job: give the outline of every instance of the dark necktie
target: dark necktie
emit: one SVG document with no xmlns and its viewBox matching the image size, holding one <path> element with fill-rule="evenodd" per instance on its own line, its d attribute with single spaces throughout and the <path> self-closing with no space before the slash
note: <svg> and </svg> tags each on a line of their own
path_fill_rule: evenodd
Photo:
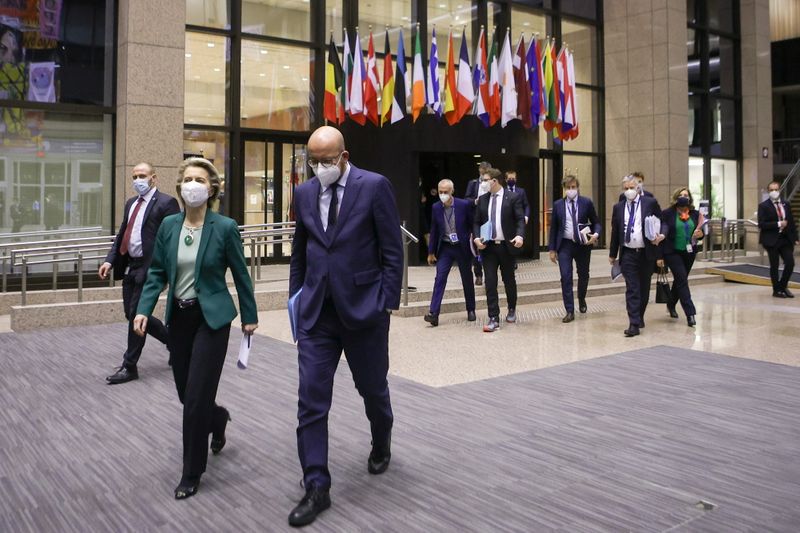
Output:
<svg viewBox="0 0 800 533">
<path fill-rule="evenodd" d="M 144 203 L 144 198 L 140 196 L 132 214 L 128 221 L 125 232 L 122 239 L 119 250 L 122 255 L 128 254 L 128 249 L 132 232 L 139 211 L 141 207 Z"/>
<path fill-rule="evenodd" d="M 491 236 L 492 240 L 496 239 L 497 235 L 496 222 L 495 224 L 496 215 L 496 211 L 497 205 L 496 205 L 498 193 L 494 193 L 492 196 L 490 209 L 491 231 Z"/>
<path fill-rule="evenodd" d="M 631 239 L 632 229 L 635 222 L 635 210 L 636 202 L 632 200 L 629 204 L 629 219 L 625 235 L 625 243 L 630 243 Z"/>
<path fill-rule="evenodd" d="M 576 215 L 575 200 L 570 200 L 571 215 L 573 232 L 573 239 L 575 243 L 580 243 L 580 238 L 578 229 L 578 225 Z"/>
<path fill-rule="evenodd" d="M 336 182 L 330 185 L 331 197 L 328 212 L 328 222 L 326 232 L 327 235 L 330 235 L 335 227 L 337 221 L 338 213 L 338 193 L 337 195 L 338 183 Z"/>
</svg>

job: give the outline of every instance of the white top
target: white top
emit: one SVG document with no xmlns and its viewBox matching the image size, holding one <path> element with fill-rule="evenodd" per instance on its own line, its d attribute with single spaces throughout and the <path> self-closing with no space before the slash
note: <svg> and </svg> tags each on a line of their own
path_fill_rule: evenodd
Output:
<svg viewBox="0 0 800 533">
<path fill-rule="evenodd" d="M 145 195 L 140 197 L 144 199 L 140 209 L 135 220 L 131 221 L 131 217 L 139 202 L 138 197 L 133 203 L 128 214 L 128 224 L 134 223 L 128 246 L 128 253 L 129 257 L 140 258 L 143 256 L 143 251 L 141 233 L 142 226 L 145 219 L 145 215 L 148 205 L 152 199 L 156 191 L 156 187 L 152 187 Z"/>
<path fill-rule="evenodd" d="M 623 245 L 629 248 L 644 248 L 645 246 L 643 231 L 643 226 L 641 216 L 641 203 L 638 197 L 635 201 L 635 219 L 631 234 L 630 242 L 626 243 L 625 244 L 623 236 Z M 624 216 L 624 235 L 627 235 L 627 229 L 629 222 L 631 201 L 626 201 L 624 208 L 625 209 Z"/>
<path fill-rule="evenodd" d="M 323 229 L 327 231 L 329 209 L 332 197 L 330 185 L 326 187 L 321 185 L 321 189 L 318 201 L 319 210 Z M 351 166 L 350 168 L 349 161 L 344 172 L 337 182 L 338 186 L 336 190 L 338 202 L 337 207 L 337 221 L 338 219 L 338 212 L 341 207 L 344 193 Z"/>
<path fill-rule="evenodd" d="M 495 228 L 496 234 L 494 240 L 505 240 L 501 222 L 502 220 L 501 214 L 505 189 L 501 188 L 497 193 L 489 193 L 489 210 L 488 215 L 490 218 L 492 213 L 491 208 L 493 200 L 496 202 L 495 223 Z"/>
<path fill-rule="evenodd" d="M 572 220 L 572 210 L 574 205 L 575 215 L 575 220 L 578 221 L 577 200 L 577 196 L 575 200 L 571 200 L 568 198 L 564 198 L 565 204 L 565 213 L 566 217 L 564 229 L 563 238 L 574 241 L 573 227 Z"/>
</svg>

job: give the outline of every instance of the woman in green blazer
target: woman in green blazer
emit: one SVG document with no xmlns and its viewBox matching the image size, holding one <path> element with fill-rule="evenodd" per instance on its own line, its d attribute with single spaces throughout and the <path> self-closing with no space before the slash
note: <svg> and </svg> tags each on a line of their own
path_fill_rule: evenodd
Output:
<svg viewBox="0 0 800 533">
<path fill-rule="evenodd" d="M 231 270 L 237 291 L 243 332 L 251 335 L 257 327 L 258 318 L 251 279 L 247 271 L 240 235 L 235 221 L 212 211 L 209 207 L 219 194 L 220 180 L 217 170 L 209 161 L 201 158 L 189 158 L 181 165 L 176 189 L 184 207 L 184 212 L 165 217 L 158 231 L 152 260 L 134 321 L 134 331 L 141 336 L 145 334 L 147 322 L 165 285 L 169 286 L 164 321 L 169 327 L 168 345 L 171 355 L 173 373 L 179 397 L 183 405 L 183 473 L 175 492 L 175 499 L 184 499 L 195 494 L 206 467 L 208 452 L 208 435 L 212 434 L 211 451 L 216 454 L 225 446 L 225 430 L 230 417 L 228 411 L 214 402 L 227 350 L 231 323 L 237 312 L 226 282 L 226 270 Z"/>
</svg>

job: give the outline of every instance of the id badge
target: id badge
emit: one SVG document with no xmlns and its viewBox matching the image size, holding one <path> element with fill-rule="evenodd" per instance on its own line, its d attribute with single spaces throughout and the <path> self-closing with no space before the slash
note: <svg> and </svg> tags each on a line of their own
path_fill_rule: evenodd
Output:
<svg viewBox="0 0 800 533">
<path fill-rule="evenodd" d="M 693 246 L 691 244 L 687 244 L 686 247 L 687 254 L 688 253 L 693 253 Z"/>
<path fill-rule="evenodd" d="M 450 243 L 457 243 L 459 242 L 457 233 L 453 233 L 449 234 Z"/>
</svg>

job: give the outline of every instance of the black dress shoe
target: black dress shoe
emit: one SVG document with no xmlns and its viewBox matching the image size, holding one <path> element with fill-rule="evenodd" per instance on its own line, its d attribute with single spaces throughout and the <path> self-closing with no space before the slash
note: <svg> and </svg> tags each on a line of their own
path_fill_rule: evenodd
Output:
<svg viewBox="0 0 800 533">
<path fill-rule="evenodd" d="M 490 317 L 489 320 L 485 326 L 484 324 L 483 331 L 486 332 L 493 332 L 499 329 L 500 329 L 499 320 L 499 318 L 496 318 Z"/>
<path fill-rule="evenodd" d="M 127 382 L 138 379 L 138 370 L 135 368 L 129 369 L 123 366 L 122 366 L 113 374 L 107 377 L 106 379 L 109 384 L 119 384 Z"/>
<path fill-rule="evenodd" d="M 794 296 L 792 292 L 787 288 L 783 290 L 784 295 L 788 298 L 794 298 Z"/>
<path fill-rule="evenodd" d="M 424 316 L 424 320 L 429 323 L 434 327 L 438 326 L 438 315 L 434 315 L 434 314 L 429 313 Z"/>
<path fill-rule="evenodd" d="M 579 300 L 579 312 L 582 313 L 582 314 L 587 312 L 587 306 L 585 300 Z"/>
<path fill-rule="evenodd" d="M 645 324 L 643 320 L 642 320 L 638 326 L 640 329 L 644 329 L 645 328 Z"/>
<path fill-rule="evenodd" d="M 639 328 L 638 326 L 630 325 L 628 329 L 624 330 L 624 333 L 625 337 L 631 337 L 636 336 L 640 334 Z"/>
<path fill-rule="evenodd" d="M 475 281 L 475 285 L 478 286 L 483 285 L 483 278 L 480 276 L 476 276 Z"/>
<path fill-rule="evenodd" d="M 370 474 L 378 475 L 386 471 L 389 465 L 391 457 L 391 434 L 384 444 L 378 446 L 373 444 L 372 449 L 368 458 L 368 470 Z"/>
<path fill-rule="evenodd" d="M 471 322 L 474 321 L 476 321 L 476 315 L 475 311 L 468 311 L 467 314 L 467 320 Z"/>
<path fill-rule="evenodd" d="M 689 327 L 693 327 L 696 326 L 696 320 L 694 315 L 691 315 L 687 316 L 687 324 Z"/>
<path fill-rule="evenodd" d="M 506 318 L 506 322 L 511 323 L 515 323 L 517 319 L 515 311 L 515 309 L 509 307 L 508 312 Z"/>
<path fill-rule="evenodd" d="M 200 477 L 188 476 L 184 476 L 174 491 L 175 500 L 186 499 L 196 494 L 198 490 L 200 481 Z"/>
<path fill-rule="evenodd" d="M 312 487 L 306 493 L 299 503 L 291 512 L 288 518 L 289 525 L 293 527 L 299 527 L 307 525 L 313 522 L 319 514 L 331 506 L 331 502 L 329 493 L 329 489 L 319 489 Z"/>
<path fill-rule="evenodd" d="M 773 293 L 773 297 L 780 298 L 787 298 L 787 295 L 782 291 L 774 291 Z"/>
<path fill-rule="evenodd" d="M 673 305 L 667 304 L 667 309 L 671 318 L 678 318 L 679 316 L 676 310 L 676 309 L 675 305 Z"/>
<path fill-rule="evenodd" d="M 574 313 L 570 312 L 567 312 L 565 316 L 561 319 L 563 323 L 568 323 L 574 321 L 575 317 Z"/>
<path fill-rule="evenodd" d="M 225 413 L 221 427 L 217 428 L 212 431 L 212 436 L 210 446 L 211 451 L 215 455 L 221 452 L 226 443 L 226 439 L 225 432 L 228 422 L 232 420 L 227 409 L 221 408 Z"/>
</svg>

